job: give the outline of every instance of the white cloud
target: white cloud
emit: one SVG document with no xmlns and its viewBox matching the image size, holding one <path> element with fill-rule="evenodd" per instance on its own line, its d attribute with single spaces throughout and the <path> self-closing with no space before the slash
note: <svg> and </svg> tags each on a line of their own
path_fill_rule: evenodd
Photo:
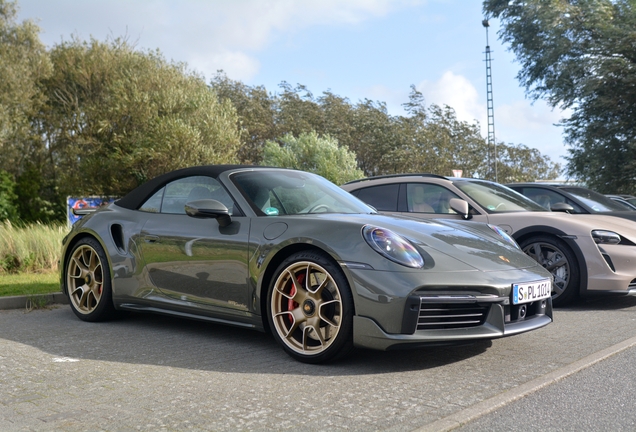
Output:
<svg viewBox="0 0 636 432">
<path fill-rule="evenodd" d="M 496 140 L 514 144 L 523 144 L 529 147 L 538 149 L 541 153 L 550 157 L 553 162 L 565 164 L 563 157 L 567 152 L 563 143 L 562 130 L 553 126 L 563 118 L 569 116 L 569 112 L 550 108 L 543 100 L 532 103 L 526 99 L 514 101 L 508 104 L 497 105 L 495 98 L 494 115 Z M 456 112 L 458 119 L 472 123 L 477 119 L 480 123 L 482 135 L 487 137 L 487 113 L 485 99 L 476 89 L 468 79 L 451 71 L 446 71 L 438 81 L 422 81 L 416 88 L 424 94 L 427 104 L 447 105 L 453 108 Z"/>
<path fill-rule="evenodd" d="M 567 153 L 563 140 L 562 129 L 553 126 L 563 118 L 569 116 L 570 112 L 550 108 L 544 101 L 538 101 L 533 104 L 527 100 L 521 100 L 512 103 L 495 107 L 495 130 L 497 140 L 515 144 L 523 144 L 538 149 L 541 153 L 550 157 L 554 161 L 563 165 L 567 162 L 563 158 Z"/>
<path fill-rule="evenodd" d="M 542 101 L 538 101 L 532 105 L 527 99 L 520 101 L 516 101 L 511 104 L 496 106 L 495 111 L 495 119 L 496 123 L 500 122 L 504 125 L 513 125 L 517 129 L 530 132 L 540 130 L 548 126 L 558 123 L 566 113 L 559 110 L 553 110 Z"/>
<path fill-rule="evenodd" d="M 188 63 L 189 68 L 198 71 L 204 71 L 209 79 L 216 70 L 222 70 L 231 78 L 241 81 L 247 81 L 257 74 L 261 65 L 258 60 L 239 51 L 222 51 L 210 55 L 199 55 L 197 52 L 192 54 Z"/>
<path fill-rule="evenodd" d="M 154 49 L 160 47 L 167 58 L 177 61 L 183 61 L 209 77 L 218 69 L 223 69 L 234 79 L 248 80 L 257 74 L 259 69 L 257 53 L 272 43 L 275 38 L 293 33 L 314 25 L 355 25 L 371 18 L 383 16 L 398 8 L 426 0 L 242 0 L 238 1 L 168 0 L 103 0 L 99 1 L 73 0 L 21 0 L 20 5 L 20 17 L 38 19 L 40 26 L 46 31 L 41 35 L 44 42 L 50 45 L 70 38 L 69 28 L 83 40 L 91 36 L 101 40 L 108 36 L 127 36 L 141 48 Z"/>
<path fill-rule="evenodd" d="M 471 123 L 478 121 L 483 125 L 486 119 L 486 108 L 485 104 L 479 102 L 479 94 L 471 82 L 462 75 L 458 75 L 451 71 L 446 71 L 437 82 L 423 81 L 415 87 L 424 95 L 427 104 L 448 105 L 454 109 L 459 120 Z"/>
</svg>

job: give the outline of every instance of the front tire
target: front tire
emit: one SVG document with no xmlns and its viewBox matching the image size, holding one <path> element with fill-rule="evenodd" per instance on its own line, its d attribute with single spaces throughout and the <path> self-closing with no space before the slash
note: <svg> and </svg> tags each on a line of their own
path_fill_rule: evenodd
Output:
<svg viewBox="0 0 636 432">
<path fill-rule="evenodd" d="M 281 263 L 277 270 L 268 291 L 267 308 L 269 324 L 275 338 L 289 355 L 299 361 L 307 363 L 321 363 L 345 356 L 353 349 L 353 300 L 349 285 L 342 271 L 331 258 L 319 252 L 307 251 L 293 254 Z"/>
<path fill-rule="evenodd" d="M 554 278 L 552 294 L 553 306 L 563 306 L 568 304 L 575 300 L 578 295 L 578 290 L 580 282 L 580 268 L 574 254 L 567 244 L 558 238 L 550 236 L 535 236 L 522 241 L 520 244 L 521 249 L 528 255 L 534 259 L 551 273 Z"/>
<path fill-rule="evenodd" d="M 96 239 L 87 237 L 81 240 L 73 246 L 66 263 L 65 276 L 65 290 L 69 297 L 71 307 L 76 316 L 85 321 L 93 322 L 111 319 L 115 313 L 112 297 L 112 289 L 109 266 L 104 250 Z"/>
</svg>

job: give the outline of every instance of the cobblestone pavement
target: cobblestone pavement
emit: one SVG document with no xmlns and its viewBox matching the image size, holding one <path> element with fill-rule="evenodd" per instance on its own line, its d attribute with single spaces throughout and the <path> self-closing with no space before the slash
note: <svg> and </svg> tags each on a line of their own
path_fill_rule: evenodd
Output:
<svg viewBox="0 0 636 432">
<path fill-rule="evenodd" d="M 154 315 L 132 314 L 113 322 L 93 324 L 79 321 L 67 306 L 32 311 L 0 310 L 0 430 L 126 431 L 131 430 L 387 430 L 400 431 L 420 428 L 636 335 L 636 297 L 589 301 L 570 309 L 557 309 L 554 323 L 534 332 L 463 347 L 428 348 L 412 351 L 382 352 L 357 350 L 352 357 L 335 364 L 318 366 L 296 363 L 281 350 L 269 336 L 253 331 Z"/>
</svg>

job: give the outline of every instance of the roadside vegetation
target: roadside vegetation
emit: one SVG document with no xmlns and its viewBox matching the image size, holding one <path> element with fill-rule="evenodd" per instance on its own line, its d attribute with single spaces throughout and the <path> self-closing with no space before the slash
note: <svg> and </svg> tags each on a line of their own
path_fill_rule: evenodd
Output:
<svg viewBox="0 0 636 432">
<path fill-rule="evenodd" d="M 8 274 L 27 273 L 52 273 L 57 272 L 62 239 L 68 231 L 66 224 L 58 223 L 43 224 L 39 223 L 20 225 L 13 224 L 8 221 L 0 222 L 0 274 L 4 280 Z"/>
<path fill-rule="evenodd" d="M 62 239 L 68 231 L 67 224 L 53 223 L 13 224 L 8 221 L 0 222 L 0 296 L 29 295 L 34 295 L 60 291 L 58 265 Z"/>
<path fill-rule="evenodd" d="M 0 297 L 11 296 L 34 296 L 56 292 L 60 292 L 59 273 L 31 273 L 9 274 L 0 274 Z"/>
</svg>

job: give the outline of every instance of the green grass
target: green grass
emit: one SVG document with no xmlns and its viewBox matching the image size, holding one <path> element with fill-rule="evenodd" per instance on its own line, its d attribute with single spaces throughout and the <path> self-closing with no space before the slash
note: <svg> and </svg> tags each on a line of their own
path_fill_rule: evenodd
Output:
<svg viewBox="0 0 636 432">
<path fill-rule="evenodd" d="M 61 223 L 53 224 L 45 224 L 37 223 L 19 226 L 6 221 L 0 223 L 0 278 L 4 278 L 8 274 L 35 273 L 44 273 L 57 272 L 57 268 L 61 246 L 62 238 L 68 233 L 69 229 L 66 225 Z"/>
<path fill-rule="evenodd" d="M 14 274 L 0 273 L 0 297 L 7 296 L 12 296 L 25 295 L 29 296 L 41 294 L 46 294 L 61 291 L 59 281 L 59 273 L 30 273 Z"/>
</svg>

